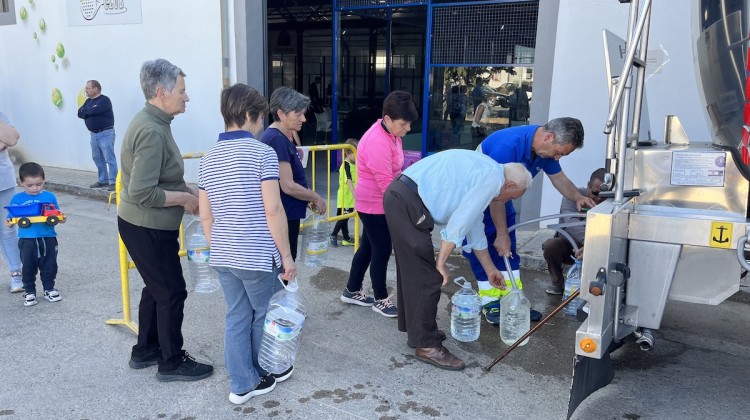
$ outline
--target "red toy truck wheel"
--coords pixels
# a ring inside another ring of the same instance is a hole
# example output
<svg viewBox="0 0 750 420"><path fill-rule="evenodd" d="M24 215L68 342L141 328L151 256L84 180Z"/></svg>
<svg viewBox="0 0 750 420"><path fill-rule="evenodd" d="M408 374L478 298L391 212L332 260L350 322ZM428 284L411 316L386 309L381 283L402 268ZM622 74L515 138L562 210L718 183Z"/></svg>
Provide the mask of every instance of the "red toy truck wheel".
<svg viewBox="0 0 750 420"><path fill-rule="evenodd" d="M18 226L21 228L26 228L30 226L31 224L30 220L29 219L25 217L21 217L18 221Z"/></svg>
<svg viewBox="0 0 750 420"><path fill-rule="evenodd" d="M55 226L59 223L59 219L58 217L53 215L54 216L48 216L46 220L46 224L49 226Z"/></svg>

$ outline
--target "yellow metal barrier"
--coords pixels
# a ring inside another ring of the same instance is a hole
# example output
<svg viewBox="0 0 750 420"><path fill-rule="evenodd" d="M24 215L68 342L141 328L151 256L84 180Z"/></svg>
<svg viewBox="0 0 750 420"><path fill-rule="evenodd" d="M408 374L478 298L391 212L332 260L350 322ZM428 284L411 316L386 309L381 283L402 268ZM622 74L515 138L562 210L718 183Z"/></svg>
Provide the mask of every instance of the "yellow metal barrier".
<svg viewBox="0 0 750 420"><path fill-rule="evenodd" d="M123 312L123 319L109 319L105 321L109 325L125 325L137 334L138 332L138 325L132 320L131 311L129 283L129 270L134 269L135 265L133 261L128 258L127 250L118 233L118 244L121 284L121 289ZM109 206L114 195L116 207L120 204L120 192L122 187L121 178L121 173L118 171L115 187L115 192L110 194L109 199ZM186 256L187 252L185 244L183 225L181 223L179 238L180 245L179 256ZM183 155L183 159L194 159L203 157L203 152L198 153L187 153Z"/></svg>
<svg viewBox="0 0 750 420"><path fill-rule="evenodd" d="M112 325L125 325L137 334L139 326L132 320L131 313L129 270L134 269L135 265L128 257L127 250L118 233L118 241L123 315L123 319L107 319L106 323ZM327 170L326 204L327 210L326 218L328 222L333 222L354 217L354 252L358 249L360 242L359 218L357 212L336 216L331 214L331 171ZM356 149L352 146L347 144L337 144L306 147L312 155L312 190L315 190L316 170L316 160L314 152L321 151L327 151L327 167L330 168L332 163L332 152L342 150L348 150L356 153ZM118 172L115 191L109 196L109 206L114 196L116 207L120 202L120 193L122 186L120 173ZM183 227L181 223L179 239L180 244L179 257L187 256ZM204 156L204 152L182 154L183 159L198 159ZM302 228L306 227L301 223Z"/></svg>
<svg viewBox="0 0 750 420"><path fill-rule="evenodd" d="M329 222L334 222L345 219L354 218L354 252L360 247L360 233L358 213L355 211L348 214L344 214L339 216L335 215L335 210L331 216L331 171L327 169L326 174L327 178L326 189L326 201L327 215L326 220ZM356 154L356 147L344 143L342 144L311 146L305 148L309 150L309 156L312 160L311 173L312 171L311 188L315 192L316 178L316 158L313 152L320 151L327 151L327 168L331 168L333 152L341 150L343 152L350 151ZM301 230L306 227L304 223L301 223Z"/></svg>

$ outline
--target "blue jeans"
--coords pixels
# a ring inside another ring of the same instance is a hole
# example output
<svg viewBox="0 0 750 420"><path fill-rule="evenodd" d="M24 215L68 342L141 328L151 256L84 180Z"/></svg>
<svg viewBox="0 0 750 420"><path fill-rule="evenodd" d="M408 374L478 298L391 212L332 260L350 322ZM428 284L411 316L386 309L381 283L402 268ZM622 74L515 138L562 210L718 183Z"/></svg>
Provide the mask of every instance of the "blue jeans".
<svg viewBox="0 0 750 420"><path fill-rule="evenodd" d="M16 225L9 227L2 223L0 223L0 244L8 267L11 272L21 271L21 261L18 246L18 238ZM0 191L0 207L4 207L9 205L12 197L15 193L15 186L7 189Z"/></svg>
<svg viewBox="0 0 750 420"><path fill-rule="evenodd" d="M115 129L111 129L96 133L90 132L91 141L92 158L97 168L98 176L98 183L103 184L115 185L118 169L114 148L115 138Z"/></svg>
<svg viewBox="0 0 750 420"><path fill-rule="evenodd" d="M258 365L258 356L263 334L264 322L270 299L282 286L276 276L281 272L276 268L271 272L245 270L223 267L215 267L219 275L219 280L222 286L227 307L225 331L225 346L224 353L226 366L231 382L231 392L237 394L245 393L254 389L260 383L260 375L268 374Z"/></svg>

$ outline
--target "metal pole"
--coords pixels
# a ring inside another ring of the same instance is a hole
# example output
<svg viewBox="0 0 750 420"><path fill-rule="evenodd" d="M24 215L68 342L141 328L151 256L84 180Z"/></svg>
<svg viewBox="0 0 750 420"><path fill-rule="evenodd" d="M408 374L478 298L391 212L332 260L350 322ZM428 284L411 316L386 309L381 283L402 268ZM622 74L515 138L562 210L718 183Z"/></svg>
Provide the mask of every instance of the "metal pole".
<svg viewBox="0 0 750 420"><path fill-rule="evenodd" d="M644 13L639 17L633 39L629 40L628 49L624 67L620 77L621 80L626 79L630 74L637 43L639 41L642 30L646 20L646 13ZM605 134L609 134L614 126L614 118L618 108L612 108L609 113L604 131ZM625 84L621 82L618 86L615 95L614 104L620 104ZM644 10L649 10L651 5L651 0L645 0Z"/></svg>
<svg viewBox="0 0 750 420"><path fill-rule="evenodd" d="M493 367L516 348L525 340L539 329L550 319L571 302L580 295L580 288L570 295L565 301L546 316L542 320L538 322L536 326L530 330L520 338L503 353L498 357L489 365L484 369L489 372Z"/></svg>
<svg viewBox="0 0 750 420"><path fill-rule="evenodd" d="M642 106L644 94L645 76L649 33L651 10L649 9L644 11L646 14L646 22L640 42L639 52L638 56L641 61L642 65L638 66L636 73L634 95L634 107L632 111L633 118L631 131L635 136L632 141L631 147L636 147L640 137L640 127Z"/></svg>
<svg viewBox="0 0 750 420"><path fill-rule="evenodd" d="M120 272L121 294L123 310L123 319L111 319L104 321L108 324L113 325L125 325L137 334L138 332L138 326L131 318L129 279L128 271L131 267L128 258L127 250L118 233L118 252L120 267ZM118 172L116 179L115 198L116 205L120 204L120 192L122 188L121 177L121 172Z"/></svg>
<svg viewBox="0 0 750 420"><path fill-rule="evenodd" d="M332 141L333 145L339 143L338 136L339 123L338 112L339 106L338 102L339 98L339 70L341 66L340 48L341 34L340 12L338 9L338 0L333 0L333 5L332 9L333 15L332 42L332 57L331 82L331 103Z"/></svg>
<svg viewBox="0 0 750 420"><path fill-rule="evenodd" d="M628 82L622 83L624 79L626 81L630 76L636 49L643 33L643 29L648 18L651 5L651 0L645 0L643 11L638 20L637 26L628 42L628 54L621 77L621 83L618 87L615 100L615 104L627 108L629 104L623 104L621 101L623 91ZM619 134L621 135L618 146L617 165L617 171L615 185L615 192L614 203L619 205L623 203L624 197L623 195L624 189L625 155L627 146L626 142L627 136L625 132ZM610 130L613 122L612 119L618 108L611 109L605 133ZM624 131L628 128L625 120L622 125ZM627 119L627 113L623 113L623 119Z"/></svg>
<svg viewBox="0 0 750 420"><path fill-rule="evenodd" d="M432 80L432 72L433 68L431 65L432 56L431 58L432 33L433 29L432 23L433 15L433 4L427 4L427 17L425 37L424 63L422 107L422 125L421 148L421 157L427 156L428 150L429 129L431 102L431 93L430 89ZM442 119L442 112L440 116Z"/></svg>

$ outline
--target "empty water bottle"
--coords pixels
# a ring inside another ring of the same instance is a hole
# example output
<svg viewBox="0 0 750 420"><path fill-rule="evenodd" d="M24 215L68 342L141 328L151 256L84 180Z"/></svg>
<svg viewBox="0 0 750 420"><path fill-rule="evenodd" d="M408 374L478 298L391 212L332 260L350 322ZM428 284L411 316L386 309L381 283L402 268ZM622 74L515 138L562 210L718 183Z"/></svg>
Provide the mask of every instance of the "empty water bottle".
<svg viewBox="0 0 750 420"><path fill-rule="evenodd" d="M582 263L580 259L576 259L574 263L570 268L567 274L567 278L565 282L563 294L563 301L580 288L581 282L581 273ZM584 303L583 298L577 297L567 305L563 310L566 315L575 316L580 305Z"/></svg>
<svg viewBox="0 0 750 420"><path fill-rule="evenodd" d="M196 230L189 238L187 245L187 253L191 284L195 285L194 290L199 293L210 293L218 290L219 284L216 275L209 265L210 255L210 249L205 236L200 230Z"/></svg>
<svg viewBox="0 0 750 420"><path fill-rule="evenodd" d="M451 323L451 334L454 339L463 342L469 342L477 340L480 334L480 326L481 320L480 316L481 306L481 302L479 296L471 287L471 283L463 277L455 278L453 282L463 287L453 295L452 300Z"/></svg>
<svg viewBox="0 0 750 420"><path fill-rule="evenodd" d="M303 247L302 260L305 265L313 267L319 267L324 265L326 260L328 250L330 229L325 216L314 213L307 217L303 223L303 229L302 233L303 239L302 243Z"/></svg>
<svg viewBox="0 0 750 420"><path fill-rule="evenodd" d="M501 316L500 321L500 336L503 342L508 345L512 345L530 330L530 303L518 286L509 261L508 257L504 256L505 265L511 281L512 286L512 290L500 299ZM524 345L528 343L528 337L518 345Z"/></svg>
<svg viewBox="0 0 750 420"><path fill-rule="evenodd" d="M273 295L269 303L264 325L264 332L258 357L259 365L268 372L278 374L284 372L292 366L296 358L299 345L299 339L306 315L306 304L304 299L298 292L298 283L296 278L288 283L284 288ZM278 278L283 284L280 274Z"/></svg>

